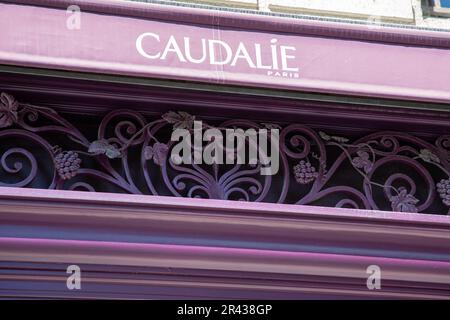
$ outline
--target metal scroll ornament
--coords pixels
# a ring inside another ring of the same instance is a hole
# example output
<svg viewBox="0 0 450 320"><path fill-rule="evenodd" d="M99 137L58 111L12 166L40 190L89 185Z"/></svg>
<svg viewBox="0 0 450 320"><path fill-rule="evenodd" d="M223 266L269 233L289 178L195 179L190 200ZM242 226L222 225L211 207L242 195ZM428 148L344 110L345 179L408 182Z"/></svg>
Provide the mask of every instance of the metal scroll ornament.
<svg viewBox="0 0 450 320"><path fill-rule="evenodd" d="M169 155L174 145L170 138L173 128L192 129L195 117L185 112L167 112L159 118L149 120L137 111L115 110L106 115L95 127L75 124L81 121L69 120L52 109L18 102L14 97L6 93L0 93L0 186L77 190L233 200L385 210L400 212L450 214L450 135L441 136L430 142L409 134L391 131L376 132L354 140L315 130L302 124L283 125L262 123L246 120L228 120L221 123L208 124L204 121L205 126L224 130L228 128L256 129L276 127L280 129L280 170L275 176L264 176L260 174L260 164L207 165L194 163L187 165L174 163Z"/></svg>

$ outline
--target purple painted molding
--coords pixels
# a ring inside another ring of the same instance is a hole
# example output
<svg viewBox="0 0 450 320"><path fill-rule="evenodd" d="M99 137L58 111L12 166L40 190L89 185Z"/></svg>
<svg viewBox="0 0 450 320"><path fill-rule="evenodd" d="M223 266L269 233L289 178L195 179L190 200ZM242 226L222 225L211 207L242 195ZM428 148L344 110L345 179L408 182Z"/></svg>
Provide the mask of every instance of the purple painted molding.
<svg viewBox="0 0 450 320"><path fill-rule="evenodd" d="M325 252L331 248L336 252L344 253L347 247L364 255L373 254L383 256L402 257L399 253L404 252L410 257L449 260L450 244L449 239L450 217L429 215L403 214L375 211L259 203L233 202L217 200L173 198L169 197L147 196L32 189L1 188L0 201L0 216L4 226L12 225L17 226L34 225L36 229L40 226L51 225L59 230L74 231L68 234L85 234L83 240L96 240L99 233L109 232L113 238L103 240L120 239L126 235L138 234L157 235L187 244L189 236L208 244L208 239L215 239L224 245L249 243L258 244L268 249L274 246L281 250L294 250L296 245L310 245ZM17 237L30 237L29 233L16 233ZM41 235L45 237L53 236L47 232ZM7 236L7 228L0 233ZM86 234L86 225L92 232ZM300 246L295 250L302 250Z"/></svg>
<svg viewBox="0 0 450 320"><path fill-rule="evenodd" d="M135 43L138 36L150 30L159 34L164 42L172 34L179 36L194 34L196 38L219 39L228 42L235 50L241 40L251 47L254 42L268 44L275 33L263 32L257 28L245 29L237 23L238 28L225 27L227 22L249 19L247 23L264 24L265 17L199 10L125 2L105 2L79 1L80 6L95 9L104 9L117 16L87 12L83 13L83 27L79 30L69 30L65 28L66 12L60 9L2 4L0 27L4 40L0 44L0 62L6 64L149 77L283 89L442 102L450 102L450 76L442 66L446 64L450 55L446 44L448 36L444 33L409 30L388 30L387 38L399 34L398 38L411 42L421 36L424 43L407 46L397 44L369 41L360 41L363 34L362 26L342 25L343 32L355 35L353 39L337 39L335 35L324 37L323 33L333 29L340 30L341 24L267 17L268 28L277 23L285 27L298 24L298 29L291 30L299 33L277 33L278 44L296 47L296 56L291 62L293 66L299 68L299 78L277 77L267 75L265 70L251 68L240 60L235 67L227 66L194 65L177 61L172 54L166 61L147 59L137 53ZM153 12L155 20L125 17L124 13L141 12ZM166 16L180 16L190 24L173 23L173 19L161 20L164 10ZM43 4L58 6L79 3L63 1L47 1ZM34 21L31 29L28 23L30 14L48 17ZM437 46L427 47L427 36L430 42L436 41ZM298 31L308 24L307 30L317 30L304 33ZM367 36L379 35L378 31L367 31ZM55 36L47 37L56 31L58 35L58 42L54 42ZM114 39L109 38L110 30L115 30ZM191 24L198 13L200 22ZM14 28L11 28L10 17L14 17ZM193 55L199 57L198 45ZM207 20L213 18L219 19L216 23ZM268 55L264 53L263 60L267 61ZM223 15L225 24L220 23Z"/></svg>
<svg viewBox="0 0 450 320"><path fill-rule="evenodd" d="M77 192L2 188L0 196L0 219L4 228L0 230L0 271L0 296L57 296L76 297L65 290L65 265L80 264L85 272L84 289L77 297L107 296L115 295L119 297L151 297L170 293L181 295L184 290L193 290L185 297L198 298L211 293L211 297L284 298L314 297L405 298L450 298L450 261L415 257L413 252L450 253L450 217L409 215L396 215L392 213L298 206L232 202L216 200L183 199ZM365 254L322 252L307 252L296 250L286 250L283 246L288 243L345 246L345 242L353 248L366 249ZM383 273L383 291L370 291L365 287L366 267L373 264L381 266ZM62 240L47 230L34 239L28 234L17 234L15 238L2 236L10 226L49 230L50 227L67 236ZM120 241L126 232L137 234L144 232L149 235L168 236L173 240L167 243ZM70 231L87 230L88 225L92 235L110 233L115 240L75 239ZM407 253L409 257L398 258L372 254L374 249L383 247ZM278 249L243 247L238 243L250 241L263 243L265 238L278 245ZM25 281L30 284L12 292L8 285ZM208 245L206 239L227 240L228 245ZM193 235L203 243L195 245L182 242Z"/></svg>
<svg viewBox="0 0 450 320"><path fill-rule="evenodd" d="M2 92L9 92L22 101L51 107L60 112L77 113L82 107L84 112L101 115L125 105L134 110L148 111L153 114L161 114L176 106L180 110L215 118L219 115L230 118L240 118L244 114L251 115L254 120L258 119L262 122L269 122L276 118L278 122L308 122L335 129L341 133L378 131L388 129L413 133L419 135L423 133L441 135L450 132L450 113L443 109L437 112L433 105L422 103L399 102L386 106L383 100L356 103L347 101L336 102L317 100L310 97L294 96L287 97L272 91L270 95L263 90L258 94L245 92L220 91L213 94L209 91L175 88L160 87L150 84L126 84L116 81L97 79L97 81L65 78L65 74L58 76L39 76L34 74L32 69L23 74L0 73L0 88ZM422 106L421 110L415 109L418 105Z"/></svg>
<svg viewBox="0 0 450 320"><path fill-rule="evenodd" d="M253 215L259 212L272 217L293 217L305 216L313 218L317 215L332 220L348 219L359 221L384 222L388 224L405 223L421 227L436 225L450 228L450 216L415 214L417 213L400 214L396 212L356 209L337 208L267 203L259 203L240 201L231 201L210 199L180 198L161 196L131 195L94 192L36 189L29 189L1 187L0 197L1 201L14 201L18 203L22 201L39 202L45 203L49 200L53 203L78 203L89 202L99 205L106 205L112 208L119 206L154 206L158 208L164 207L166 209L172 208L195 212L212 209L230 213L237 212L241 215ZM51 214L44 210L41 214ZM77 212L82 216L87 213ZM64 211L59 213L64 215Z"/></svg>

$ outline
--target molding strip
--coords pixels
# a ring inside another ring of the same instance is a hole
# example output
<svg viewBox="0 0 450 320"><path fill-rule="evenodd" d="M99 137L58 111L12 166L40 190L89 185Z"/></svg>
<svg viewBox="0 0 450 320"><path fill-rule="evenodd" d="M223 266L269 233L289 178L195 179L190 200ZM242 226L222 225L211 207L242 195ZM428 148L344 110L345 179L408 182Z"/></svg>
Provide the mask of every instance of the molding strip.
<svg viewBox="0 0 450 320"><path fill-rule="evenodd" d="M68 264L80 264L86 272L86 290L79 294L88 297L103 284L116 285L111 292L103 288L103 294L138 297L149 297L162 293L156 287L156 282L170 292L175 288L194 291L186 297L197 298L202 294L194 290L211 293L217 297L232 297L230 290L236 295L246 292L250 297L293 298L343 296L365 298L450 298L450 217L302 206L175 198L165 197L9 188L0 188L0 248L0 281L7 285L18 281L24 283L22 291L12 294L17 297L38 294L51 296L55 293L41 291L33 293L33 288L49 288L59 283L57 293L71 296L64 288L65 270ZM379 265L383 273L383 290L370 291L365 287L366 269L371 264ZM11 291L0 290L0 296L11 296ZM143 235L138 243L130 235ZM311 251L303 250L299 245L309 245ZM83 234L85 239L75 238L74 234ZM8 230L16 232L15 236L8 235ZM197 244L189 243L192 238L197 239ZM264 247L269 242L275 246ZM344 250L351 247L354 252Z"/></svg>

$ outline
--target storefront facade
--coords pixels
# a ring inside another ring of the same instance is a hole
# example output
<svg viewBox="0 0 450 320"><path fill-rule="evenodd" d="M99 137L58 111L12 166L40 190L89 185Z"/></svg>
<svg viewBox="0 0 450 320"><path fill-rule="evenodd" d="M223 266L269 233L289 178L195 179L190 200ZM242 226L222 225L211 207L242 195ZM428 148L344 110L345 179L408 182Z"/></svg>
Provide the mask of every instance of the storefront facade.
<svg viewBox="0 0 450 320"><path fill-rule="evenodd" d="M450 37L447 32L388 26L374 28L361 24L243 12L125 1L45 1L0 1L0 85L1 95L0 123L1 155L0 182L0 293L1 297L102 298L370 298L448 298L450 294L450 207L450 72ZM223 132L229 129L279 130L278 170L272 175L261 175L263 164L176 165L167 156L174 146L171 136L173 128L193 129L195 120ZM67 289L68 265L81 268L81 289ZM381 288L370 288L367 282L373 266L381 270Z"/></svg>

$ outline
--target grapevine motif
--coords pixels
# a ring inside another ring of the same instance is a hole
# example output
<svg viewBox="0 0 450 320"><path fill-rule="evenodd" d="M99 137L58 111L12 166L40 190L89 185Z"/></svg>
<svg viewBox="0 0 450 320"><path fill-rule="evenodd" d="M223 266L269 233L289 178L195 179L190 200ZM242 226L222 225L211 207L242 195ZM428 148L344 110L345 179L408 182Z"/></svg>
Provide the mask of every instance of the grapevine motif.
<svg viewBox="0 0 450 320"><path fill-rule="evenodd" d="M300 184L308 184L314 181L318 176L318 172L317 172L315 167L311 165L312 164L308 161L302 160L295 166L294 167L294 174L296 181Z"/></svg>
<svg viewBox="0 0 450 320"><path fill-rule="evenodd" d="M169 132L174 129L183 129L192 133L195 117L185 112L169 111L151 122L138 112L127 110L115 110L106 115L99 125L96 138L90 139L78 128L52 109L18 102L11 94L0 93L0 141L18 141L18 146L0 144L0 186L29 187L41 187L44 180L47 188L94 191L104 191L103 187L108 186L105 191L156 195L206 198L359 208L413 213L433 211L442 214L450 214L450 136L437 137L435 145L408 134L396 132L377 132L356 140L327 133L299 124L284 125L243 120L229 120L213 126L203 121L204 129L211 128L223 131L229 128L280 130L280 169L275 176L264 176L260 175L261 163L251 164L208 165L200 164L176 164L169 155L176 142L171 141ZM50 136L57 136L68 141L60 147L48 140ZM43 179L38 177L49 173L44 159L51 159L53 175ZM191 157L198 151L193 147ZM343 167L346 171L342 177ZM28 144L20 144L26 140Z"/></svg>
<svg viewBox="0 0 450 320"><path fill-rule="evenodd" d="M76 176L77 173L80 168L81 160L77 152L71 151L61 151L56 154L54 158L54 162L55 168L59 175L61 179L66 180L70 179Z"/></svg>
<svg viewBox="0 0 450 320"><path fill-rule="evenodd" d="M416 213L417 213L417 209L416 204L420 201L412 195L408 193L406 189L404 187L400 187L398 191L398 195L394 196L392 196L388 199L390 200L393 211L403 212Z"/></svg>
<svg viewBox="0 0 450 320"><path fill-rule="evenodd" d="M18 118L17 112L18 106L18 102L10 95L6 93L1 93L0 96L0 128L5 128L11 126L12 124L17 122Z"/></svg>
<svg viewBox="0 0 450 320"><path fill-rule="evenodd" d="M369 172L371 169L373 165L369 158L370 158L369 153L365 151L357 151L357 157L353 158L352 163L355 167L359 169L363 169L365 173Z"/></svg>
<svg viewBox="0 0 450 320"><path fill-rule="evenodd" d="M443 179L435 186L437 187L437 191L442 201L446 206L450 206L450 179Z"/></svg>

